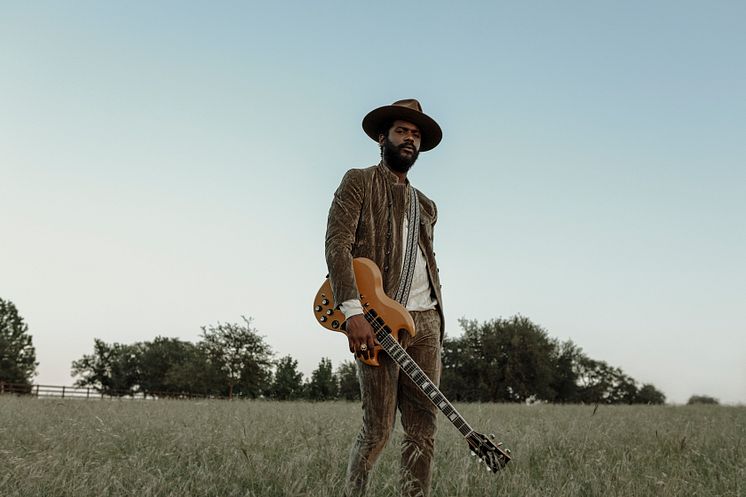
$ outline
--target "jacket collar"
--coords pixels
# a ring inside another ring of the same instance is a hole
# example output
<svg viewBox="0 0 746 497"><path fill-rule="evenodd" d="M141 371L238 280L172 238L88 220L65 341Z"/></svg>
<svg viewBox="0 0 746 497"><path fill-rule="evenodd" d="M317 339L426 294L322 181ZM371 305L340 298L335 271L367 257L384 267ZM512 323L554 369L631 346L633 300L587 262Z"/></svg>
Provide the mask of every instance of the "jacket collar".
<svg viewBox="0 0 746 497"><path fill-rule="evenodd" d="M398 184L398 178L395 173L392 172L387 166L383 164L382 160L376 167L384 177L388 179L391 184ZM410 183L408 178L405 178L405 185L409 185Z"/></svg>

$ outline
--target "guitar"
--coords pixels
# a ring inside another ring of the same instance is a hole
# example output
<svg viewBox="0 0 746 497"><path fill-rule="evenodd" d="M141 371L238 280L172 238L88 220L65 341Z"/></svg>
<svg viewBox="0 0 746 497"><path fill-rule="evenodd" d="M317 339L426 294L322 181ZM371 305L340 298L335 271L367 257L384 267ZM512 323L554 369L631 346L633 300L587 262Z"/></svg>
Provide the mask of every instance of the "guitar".
<svg viewBox="0 0 746 497"><path fill-rule="evenodd" d="M385 294L380 270L373 261L365 258L356 258L352 261L365 319L372 325L377 341L371 359L357 358L374 367L380 365L378 358L381 351L385 351L423 393L448 419L466 440L473 454L477 456L486 464L489 471L495 472L507 465L511 458L509 449L501 449L501 442L496 445L486 436L475 431L397 341L398 333L403 330L414 337L416 331L412 317L402 305ZM313 308L317 322L327 329L344 333L345 318L341 311L336 310L330 282L327 277L316 295Z"/></svg>

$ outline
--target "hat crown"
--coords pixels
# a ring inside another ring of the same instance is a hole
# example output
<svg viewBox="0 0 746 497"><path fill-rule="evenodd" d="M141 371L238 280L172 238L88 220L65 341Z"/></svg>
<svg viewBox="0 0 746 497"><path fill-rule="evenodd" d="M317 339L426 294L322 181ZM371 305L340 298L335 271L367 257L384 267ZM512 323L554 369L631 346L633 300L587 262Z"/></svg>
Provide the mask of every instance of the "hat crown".
<svg viewBox="0 0 746 497"><path fill-rule="evenodd" d="M405 99L399 100L391 104L394 105L409 108L417 111L422 113L422 107L418 100L414 99Z"/></svg>

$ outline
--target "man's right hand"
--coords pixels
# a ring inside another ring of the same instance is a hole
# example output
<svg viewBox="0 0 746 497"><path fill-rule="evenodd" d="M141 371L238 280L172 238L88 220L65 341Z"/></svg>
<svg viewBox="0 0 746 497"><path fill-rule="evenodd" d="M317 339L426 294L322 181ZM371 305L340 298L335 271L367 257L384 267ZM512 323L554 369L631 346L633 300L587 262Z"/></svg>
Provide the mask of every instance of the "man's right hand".
<svg viewBox="0 0 746 497"><path fill-rule="evenodd" d="M373 349L376 343L374 333L372 327L362 314L359 314L346 319L346 332L348 339L350 352L355 353L360 353L360 356L366 359L373 357ZM361 351L361 345L366 345L367 350Z"/></svg>

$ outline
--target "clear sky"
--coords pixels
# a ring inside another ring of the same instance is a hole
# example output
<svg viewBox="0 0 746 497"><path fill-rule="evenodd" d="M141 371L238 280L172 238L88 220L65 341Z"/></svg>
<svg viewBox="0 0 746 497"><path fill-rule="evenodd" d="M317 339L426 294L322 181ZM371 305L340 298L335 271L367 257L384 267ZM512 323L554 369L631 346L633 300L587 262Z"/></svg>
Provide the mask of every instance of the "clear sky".
<svg viewBox="0 0 746 497"><path fill-rule="evenodd" d="M40 364L37 382L70 385L70 362L92 351L93 338L129 343L161 335L197 341L201 326L251 316L278 356L291 354L308 375L326 355L336 364L348 358L345 338L315 325L310 302L326 273L323 250L326 215L333 192L346 169L377 163L378 147L361 131L360 120L369 110L402 98L418 98L445 131L441 146L420 156L410 181L439 204L435 241L442 278L448 335L460 335L459 317L483 320L522 313L561 340L572 339L590 356L620 367L640 382L652 382L675 403L706 393L728 403L746 402L746 34L746 3L676 1L650 2L347 2L0 2L0 297L13 301L29 324Z"/></svg>

